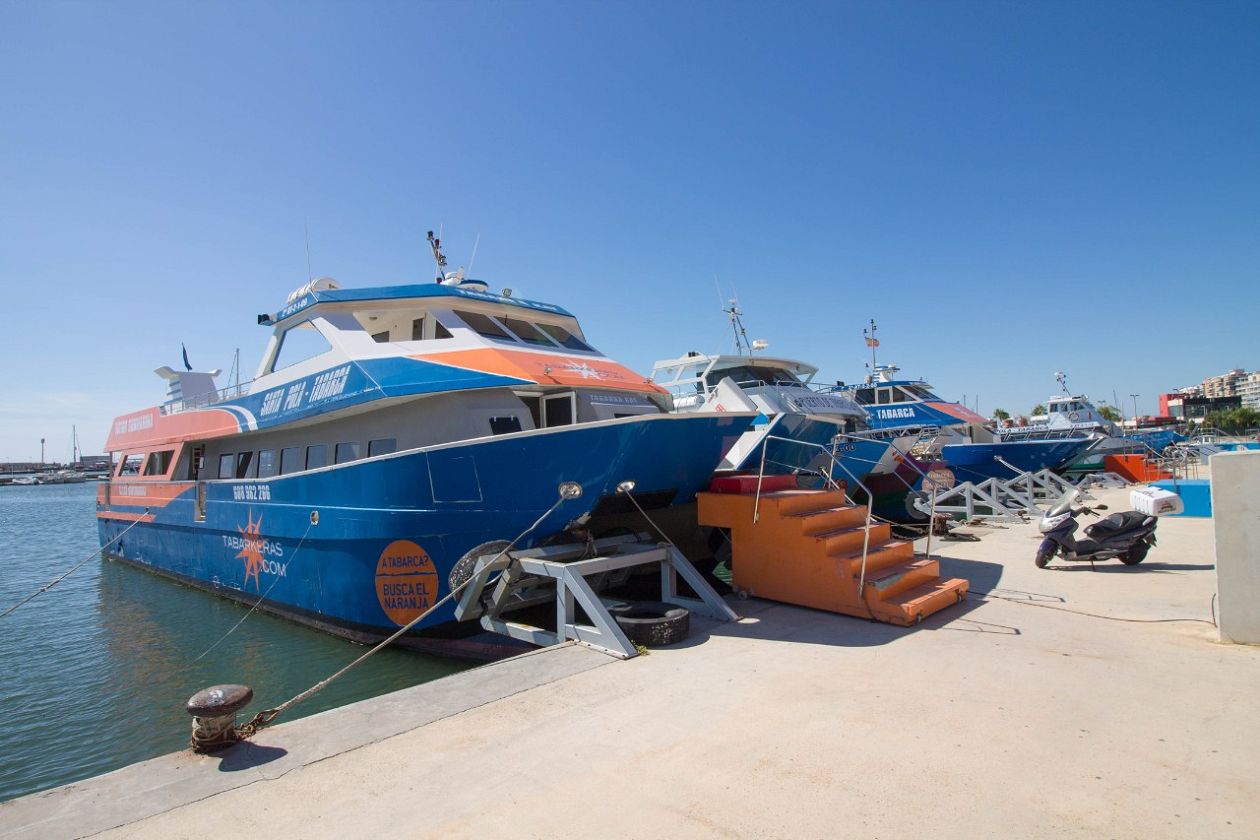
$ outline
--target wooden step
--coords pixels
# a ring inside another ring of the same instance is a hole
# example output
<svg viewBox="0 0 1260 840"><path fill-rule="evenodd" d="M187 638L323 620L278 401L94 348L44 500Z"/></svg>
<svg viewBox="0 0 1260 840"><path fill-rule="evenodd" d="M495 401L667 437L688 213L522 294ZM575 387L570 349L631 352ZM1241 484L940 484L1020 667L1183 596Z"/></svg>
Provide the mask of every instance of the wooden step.
<svg viewBox="0 0 1260 840"><path fill-rule="evenodd" d="M843 493L837 491L803 490L783 491L771 494L762 493L761 500L763 508L767 506L777 510L783 516L805 514L846 507L847 501Z"/></svg>
<svg viewBox="0 0 1260 840"><path fill-rule="evenodd" d="M939 578L932 582L901 593L891 598L869 602L872 613L882 620L904 626L914 625L924 618L966 599L969 586L968 580L958 578L943 580Z"/></svg>
<svg viewBox="0 0 1260 840"><path fill-rule="evenodd" d="M868 547L866 565L866 575L868 579L881 570L910 561L913 557L913 544L905 541L891 541L880 546ZM862 553L860 545L856 551L837 555L836 559L849 569L851 575L855 580L862 570Z"/></svg>
<svg viewBox="0 0 1260 840"><path fill-rule="evenodd" d="M848 530L864 526L866 521L866 508L862 506L845 506L831 508L800 514L793 515L792 519L797 522L801 534L809 536L820 536L826 533Z"/></svg>
<svg viewBox="0 0 1260 840"><path fill-rule="evenodd" d="M869 570L869 560L866 582L868 600L873 597L885 601L893 600L900 594L933 583L939 579L940 566L938 561L934 559L919 558L882 569L872 574Z"/></svg>
<svg viewBox="0 0 1260 840"><path fill-rule="evenodd" d="M869 539L866 535L866 526L845 528L812 535L817 539L824 540L824 552L833 556L860 554L865 544L867 550L882 548L890 541L890 525L883 523L871 524Z"/></svg>

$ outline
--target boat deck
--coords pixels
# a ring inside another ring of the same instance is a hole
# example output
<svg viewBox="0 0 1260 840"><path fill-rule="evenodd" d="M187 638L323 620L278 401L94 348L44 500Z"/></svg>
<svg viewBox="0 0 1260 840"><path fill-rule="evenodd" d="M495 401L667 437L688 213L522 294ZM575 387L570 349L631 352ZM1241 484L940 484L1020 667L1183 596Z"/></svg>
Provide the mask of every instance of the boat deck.
<svg viewBox="0 0 1260 840"><path fill-rule="evenodd" d="M1250 838L1260 835L1260 796L1253 769L1260 750L1260 648L1219 644L1209 619L1216 582L1211 519L1165 518L1148 561L1131 569L1116 561L1035 569L1036 525L976 528L980 543L933 541L945 574L970 579L972 599L909 629L760 601L734 602L745 618L735 625L694 620L691 640L621 663L575 645L528 655L270 729L220 757L166 756L102 777L0 805L0 837L103 836L134 839L198 836L547 837L828 837L832 836ZM1113 510L1127 508L1127 491L1097 491ZM1149 622L1107 620L1078 612Z"/></svg>

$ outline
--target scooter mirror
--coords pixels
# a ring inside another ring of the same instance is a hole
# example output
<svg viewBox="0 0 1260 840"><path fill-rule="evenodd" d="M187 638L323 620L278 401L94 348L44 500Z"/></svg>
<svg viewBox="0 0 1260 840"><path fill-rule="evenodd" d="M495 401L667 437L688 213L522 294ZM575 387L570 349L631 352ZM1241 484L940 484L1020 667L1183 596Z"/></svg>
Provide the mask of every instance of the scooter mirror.
<svg viewBox="0 0 1260 840"><path fill-rule="evenodd" d="M1094 509L1099 510L1107 510L1108 506L1105 504L1098 504L1094 506Z"/></svg>

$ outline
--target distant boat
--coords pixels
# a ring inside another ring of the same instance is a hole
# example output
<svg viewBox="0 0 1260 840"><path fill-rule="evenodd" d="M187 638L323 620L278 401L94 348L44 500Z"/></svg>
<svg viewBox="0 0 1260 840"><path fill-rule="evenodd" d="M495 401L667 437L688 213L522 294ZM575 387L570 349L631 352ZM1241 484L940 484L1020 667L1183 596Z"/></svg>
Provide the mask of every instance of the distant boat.
<svg viewBox="0 0 1260 840"><path fill-rule="evenodd" d="M849 394L866 409L872 428L913 442L903 454L916 460L924 470L944 465L953 471L958 481L980 482L991 478L1008 479L1016 477L1019 473L1061 468L1089 446L1093 441L1086 435L1067 435L1051 440L1006 441L990 428L986 419L960 403L947 401L936 395L925 380L898 379L899 368L894 365L879 365L865 382L835 387L834 391ZM912 432L918 432L917 438L907 437Z"/></svg>

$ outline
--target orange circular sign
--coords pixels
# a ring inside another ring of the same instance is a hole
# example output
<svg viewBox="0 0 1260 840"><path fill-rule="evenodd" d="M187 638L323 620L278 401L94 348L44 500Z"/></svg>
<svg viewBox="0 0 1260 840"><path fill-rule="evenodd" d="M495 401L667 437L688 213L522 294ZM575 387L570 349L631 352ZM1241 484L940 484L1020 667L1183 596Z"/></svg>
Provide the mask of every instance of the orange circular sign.
<svg viewBox="0 0 1260 840"><path fill-rule="evenodd" d="M425 550L415 543L407 540L398 540L388 545L379 557L375 581L379 603L390 620L401 627L416 618L436 601L440 584L435 566Z"/></svg>

